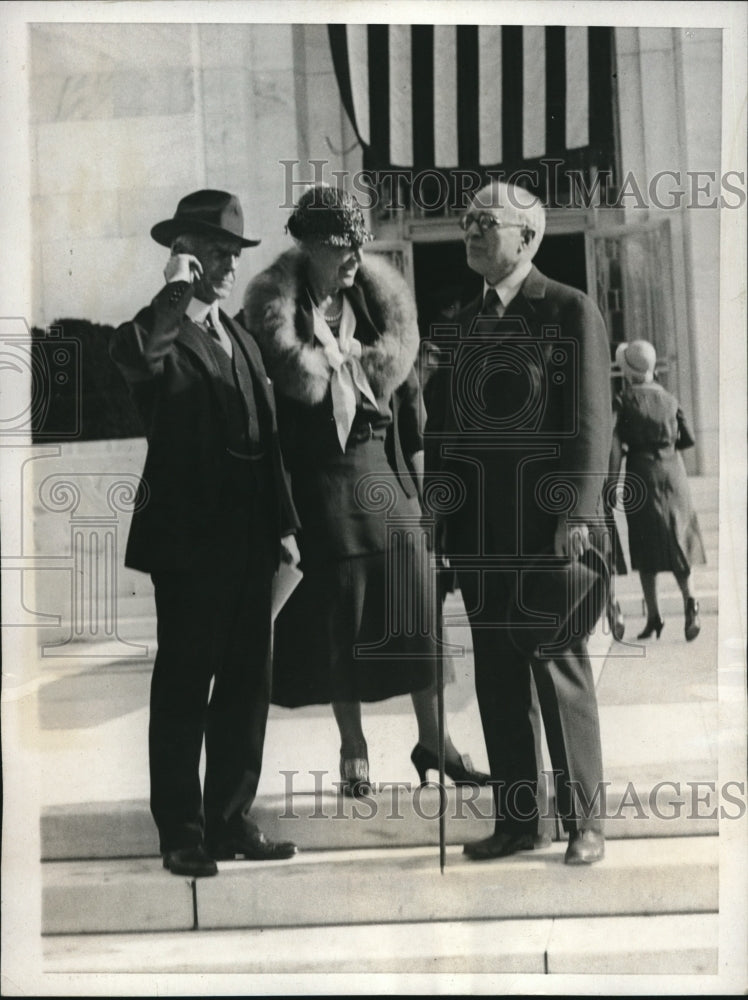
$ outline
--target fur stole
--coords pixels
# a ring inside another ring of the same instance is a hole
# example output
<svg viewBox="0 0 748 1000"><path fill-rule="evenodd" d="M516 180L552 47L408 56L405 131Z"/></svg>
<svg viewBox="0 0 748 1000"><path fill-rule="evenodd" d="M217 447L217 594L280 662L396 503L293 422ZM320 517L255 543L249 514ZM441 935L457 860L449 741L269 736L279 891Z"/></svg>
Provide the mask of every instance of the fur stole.
<svg viewBox="0 0 748 1000"><path fill-rule="evenodd" d="M313 335L308 339L301 337L296 321L297 300L304 287L304 256L295 248L285 252L269 267L250 282L244 297L244 324L259 343L267 371L273 379L279 392L300 402L313 405L322 402L327 393L332 371L323 351ZM390 264L377 256L364 254L356 278L379 336L372 344L362 344L361 363L375 396L386 400L406 379L418 353L419 339L415 303L405 280Z"/></svg>

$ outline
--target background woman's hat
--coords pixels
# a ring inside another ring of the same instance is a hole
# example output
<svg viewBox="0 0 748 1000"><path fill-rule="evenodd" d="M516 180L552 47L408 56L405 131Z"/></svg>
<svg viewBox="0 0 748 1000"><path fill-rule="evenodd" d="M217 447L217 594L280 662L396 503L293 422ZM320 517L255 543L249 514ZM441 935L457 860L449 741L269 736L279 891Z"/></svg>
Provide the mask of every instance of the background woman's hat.
<svg viewBox="0 0 748 1000"><path fill-rule="evenodd" d="M189 233L210 236L226 236L238 239L243 247L256 246L261 242L258 238L244 236L244 223L242 209L237 197L227 192L207 189L195 192L181 199L173 218L157 223L151 230L151 237L162 246L169 247L177 236Z"/></svg>
<svg viewBox="0 0 748 1000"><path fill-rule="evenodd" d="M374 238L367 228L362 210L354 197L341 189L324 184L320 184L308 189L301 197L287 224L287 231L295 238L303 241L313 239L327 245L343 248L357 248Z"/></svg>
<svg viewBox="0 0 748 1000"><path fill-rule="evenodd" d="M619 344L616 353L616 362L625 376L635 382L647 381L654 371L657 359L656 351L652 344L642 339Z"/></svg>
<svg viewBox="0 0 748 1000"><path fill-rule="evenodd" d="M610 584L610 575L607 562L597 549L591 546L578 560L563 560L550 555L538 556L528 568L521 571L518 588L510 599L508 611L509 637L515 647L527 656L552 656L554 651L567 646L573 641L585 637L593 630L605 607Z"/></svg>

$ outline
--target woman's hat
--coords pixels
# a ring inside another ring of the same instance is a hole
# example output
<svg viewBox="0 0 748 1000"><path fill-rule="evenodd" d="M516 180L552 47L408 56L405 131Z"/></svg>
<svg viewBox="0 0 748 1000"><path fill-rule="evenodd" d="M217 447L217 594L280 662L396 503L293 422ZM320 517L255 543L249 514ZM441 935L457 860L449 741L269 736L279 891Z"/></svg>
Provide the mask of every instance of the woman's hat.
<svg viewBox="0 0 748 1000"><path fill-rule="evenodd" d="M586 637L594 628L605 607L610 584L610 572L606 561L597 549L591 545L579 559L569 560L551 555L538 555L528 567L521 570L516 588L509 603L508 616L509 637L514 646L528 657L550 657L575 640Z"/></svg>
<svg viewBox="0 0 748 1000"><path fill-rule="evenodd" d="M245 238L243 234L244 224L242 209L237 197L227 192L216 190L200 190L184 197L179 202L173 218L157 223L151 230L151 237L162 246L170 247L176 237L188 233L215 237L224 236L238 239L243 247L256 246L261 242L258 238L251 237Z"/></svg>
<svg viewBox="0 0 748 1000"><path fill-rule="evenodd" d="M367 228L362 210L354 197L341 189L324 184L320 184L308 189L301 197L287 224L287 231L295 238L302 241L316 240L325 245L343 248L357 248L374 238Z"/></svg>
<svg viewBox="0 0 748 1000"><path fill-rule="evenodd" d="M626 378L633 382L642 382L651 381L654 371L657 359L656 351L652 344L644 340L633 340L635 341L620 343L616 351L616 362Z"/></svg>

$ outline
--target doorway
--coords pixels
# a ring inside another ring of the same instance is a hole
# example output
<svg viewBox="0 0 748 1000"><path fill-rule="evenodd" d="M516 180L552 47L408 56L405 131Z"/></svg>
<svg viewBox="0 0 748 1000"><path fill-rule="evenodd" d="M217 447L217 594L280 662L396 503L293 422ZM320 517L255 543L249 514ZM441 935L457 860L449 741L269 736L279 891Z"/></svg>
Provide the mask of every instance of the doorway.
<svg viewBox="0 0 748 1000"><path fill-rule="evenodd" d="M467 266L463 241L459 240L413 243L414 282L421 338L426 338L432 323L448 323L457 312L480 294L483 280ZM545 235L534 261L540 270L548 277L587 292L587 282L584 232Z"/></svg>

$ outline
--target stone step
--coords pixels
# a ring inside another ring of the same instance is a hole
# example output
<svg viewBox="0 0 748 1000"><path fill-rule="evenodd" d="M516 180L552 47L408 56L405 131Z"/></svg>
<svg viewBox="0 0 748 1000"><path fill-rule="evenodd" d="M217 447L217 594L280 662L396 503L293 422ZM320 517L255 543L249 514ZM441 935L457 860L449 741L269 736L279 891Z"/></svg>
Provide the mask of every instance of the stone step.
<svg viewBox="0 0 748 1000"><path fill-rule="evenodd" d="M143 659L152 661L156 651L156 616L146 616L127 618L119 616L118 635L132 645L131 656L132 660ZM445 607L445 623L447 631L447 641L459 643L472 651L472 640L462 604L455 601ZM626 617L643 618L641 589L638 585L638 577L622 577L616 584L616 596ZM662 585L659 589L658 595L660 610L663 617L678 617L682 619L683 611L682 597L673 582L672 586ZM701 615L718 614L719 591L717 587L709 588L699 580L697 593ZM129 652L126 647L115 649L114 644L89 642L86 646L86 656L99 655L104 658ZM49 629L43 630L42 641L49 642L59 641L59 629L56 635ZM607 633L607 627L601 623L600 627Z"/></svg>
<svg viewBox="0 0 748 1000"><path fill-rule="evenodd" d="M666 621L670 618L677 619L677 629L682 631L683 623L683 602L680 592L674 591L663 591L658 594L658 603L661 615ZM642 599L641 592L635 593L623 593L617 591L616 596L625 617L630 618L632 622L644 624L646 615L642 608ZM719 593L716 589L708 590L698 590L699 616L718 614Z"/></svg>
<svg viewBox="0 0 748 1000"><path fill-rule="evenodd" d="M355 802L327 790L257 798L252 815L266 834L274 839L295 841L302 850L351 850L375 847L416 847L437 843L439 803L436 787L375 787L375 795ZM649 774L637 783L627 775L615 778L605 790L606 836L611 840L712 835L718 832L718 811L721 805L705 783L715 778L706 765L692 767L679 781L668 771L668 784L658 787L663 779ZM159 856L158 839L147 800L49 806L41 813L41 848L43 861ZM448 787L445 829L447 844L459 845L491 835L493 827L491 790ZM554 838L564 837L560 825L556 826L551 805L543 825ZM696 802L693 795L702 794L703 803ZM696 781L704 783L695 793L693 789Z"/></svg>
<svg viewBox="0 0 748 1000"><path fill-rule="evenodd" d="M520 920L341 925L331 926L127 934L48 936L43 941L44 969L51 974L183 973L188 974L329 974L330 970L343 974L476 974L717 975L718 969L719 917L713 913Z"/></svg>
<svg viewBox="0 0 748 1000"><path fill-rule="evenodd" d="M188 929L226 929L527 918L712 913L718 910L718 836L609 841L605 861L585 869L563 864L565 845L558 842L545 851L527 852L494 862L478 863L467 860L458 847L448 847L445 871L440 875L437 849L429 848L375 848L365 851L331 851L303 853L286 862L220 862L218 878L190 880L166 873L159 860L132 859L113 861L52 862L42 865L42 930L44 934L115 933Z"/></svg>
<svg viewBox="0 0 748 1000"><path fill-rule="evenodd" d="M692 571L694 589L700 591L704 589L710 589L717 590L719 586L719 571L715 559L705 565L695 566ZM634 570L616 577L615 581L616 589L626 592L630 591L641 594L641 585L638 571ZM664 572L657 575L657 586L658 592L679 591L674 577L671 573Z"/></svg>

